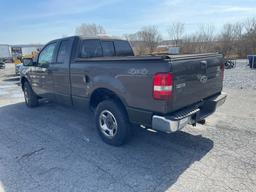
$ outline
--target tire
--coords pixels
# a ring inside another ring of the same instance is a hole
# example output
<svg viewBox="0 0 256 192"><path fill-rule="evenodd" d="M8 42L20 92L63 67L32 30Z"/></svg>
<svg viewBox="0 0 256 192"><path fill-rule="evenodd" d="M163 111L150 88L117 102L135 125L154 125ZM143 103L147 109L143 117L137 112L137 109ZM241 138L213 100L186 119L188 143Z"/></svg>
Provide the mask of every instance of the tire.
<svg viewBox="0 0 256 192"><path fill-rule="evenodd" d="M226 61L224 65L225 67L225 69L230 69L230 65L229 61Z"/></svg>
<svg viewBox="0 0 256 192"><path fill-rule="evenodd" d="M235 68L236 66L236 62L233 62L233 64L232 68Z"/></svg>
<svg viewBox="0 0 256 192"><path fill-rule="evenodd" d="M121 104L112 100L105 100L98 104L95 113L96 126L99 134L103 141L108 144L116 146L119 146L125 144L129 139L131 135L131 126L128 120L128 118L125 110Z"/></svg>
<svg viewBox="0 0 256 192"><path fill-rule="evenodd" d="M26 81L23 86L23 89L25 101L26 105L31 108L35 107L39 105L38 98L37 96L32 89L29 83Z"/></svg>

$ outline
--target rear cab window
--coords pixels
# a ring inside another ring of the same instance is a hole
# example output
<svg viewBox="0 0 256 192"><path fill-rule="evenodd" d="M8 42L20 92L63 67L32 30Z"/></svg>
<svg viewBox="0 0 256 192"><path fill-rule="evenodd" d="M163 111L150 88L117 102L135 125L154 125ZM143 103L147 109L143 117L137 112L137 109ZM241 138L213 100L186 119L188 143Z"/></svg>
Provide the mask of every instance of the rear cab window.
<svg viewBox="0 0 256 192"><path fill-rule="evenodd" d="M128 41L120 40L115 40L114 43L116 54L116 56L134 56L133 51Z"/></svg>
<svg viewBox="0 0 256 192"><path fill-rule="evenodd" d="M122 40L109 40L91 39L85 39L84 41L83 39L81 46L79 58L86 58L105 57L124 56L134 56L133 51L128 41Z"/></svg>
<svg viewBox="0 0 256 192"><path fill-rule="evenodd" d="M103 53L101 45L100 40L94 39L89 39L87 40L83 40L81 50L80 57L85 58L102 57L103 55Z"/></svg>
<svg viewBox="0 0 256 192"><path fill-rule="evenodd" d="M103 56L107 56L112 57L110 56L115 56L115 50L113 41L108 41L102 40L101 43L103 51Z"/></svg>

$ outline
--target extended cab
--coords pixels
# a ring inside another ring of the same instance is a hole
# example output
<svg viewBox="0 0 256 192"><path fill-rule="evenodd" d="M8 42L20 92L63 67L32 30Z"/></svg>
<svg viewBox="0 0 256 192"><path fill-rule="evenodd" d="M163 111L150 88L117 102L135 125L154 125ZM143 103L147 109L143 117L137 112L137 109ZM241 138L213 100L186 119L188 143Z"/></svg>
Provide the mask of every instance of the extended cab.
<svg viewBox="0 0 256 192"><path fill-rule="evenodd" d="M214 53L190 55L140 56L134 56L132 49L128 41L116 39L90 38L84 38L76 36L54 40L45 45L39 54L37 60L26 59L22 62L26 67L21 73L21 84L27 106L32 107L37 106L40 98L47 98L52 101L62 104L82 108L90 107L95 113L96 125L102 139L107 143L114 145L121 145L129 138L131 131L131 124L135 124L161 131L169 133L181 130L185 125L189 124L196 125L197 122L203 123L205 118L211 114L221 105L225 102L226 95L222 93L224 68L222 55Z"/></svg>

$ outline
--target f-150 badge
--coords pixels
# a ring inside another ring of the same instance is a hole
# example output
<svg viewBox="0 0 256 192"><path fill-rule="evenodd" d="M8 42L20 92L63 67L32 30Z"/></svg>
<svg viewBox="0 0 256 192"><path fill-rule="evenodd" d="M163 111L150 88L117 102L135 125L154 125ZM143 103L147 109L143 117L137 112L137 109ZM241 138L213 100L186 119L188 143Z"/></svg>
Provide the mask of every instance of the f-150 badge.
<svg viewBox="0 0 256 192"><path fill-rule="evenodd" d="M148 74L148 70L145 68L140 69L132 68L128 70L128 73L132 75L144 75Z"/></svg>

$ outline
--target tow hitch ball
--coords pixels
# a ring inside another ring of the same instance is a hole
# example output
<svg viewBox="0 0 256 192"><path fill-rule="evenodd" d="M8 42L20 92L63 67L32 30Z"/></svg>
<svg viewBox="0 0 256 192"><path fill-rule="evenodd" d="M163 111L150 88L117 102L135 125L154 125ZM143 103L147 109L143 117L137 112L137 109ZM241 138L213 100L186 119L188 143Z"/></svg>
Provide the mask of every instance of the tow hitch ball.
<svg viewBox="0 0 256 192"><path fill-rule="evenodd" d="M203 119L197 122L198 123L203 125L207 122L205 121L207 120Z"/></svg>
<svg viewBox="0 0 256 192"><path fill-rule="evenodd" d="M192 123L192 126L196 126L196 123L198 123L202 125L203 125L207 122L205 121L207 120L203 119L201 120L200 120L196 122L194 120L194 123Z"/></svg>
<svg viewBox="0 0 256 192"><path fill-rule="evenodd" d="M200 119L200 116L199 118L198 113L195 113L191 118L191 124L192 126L196 126L196 123L200 123L198 124L204 125L206 121L205 119Z"/></svg>

